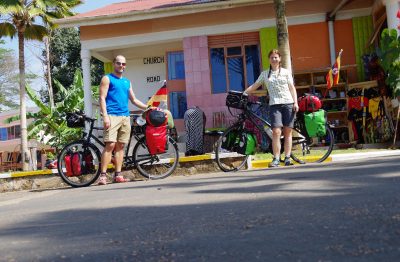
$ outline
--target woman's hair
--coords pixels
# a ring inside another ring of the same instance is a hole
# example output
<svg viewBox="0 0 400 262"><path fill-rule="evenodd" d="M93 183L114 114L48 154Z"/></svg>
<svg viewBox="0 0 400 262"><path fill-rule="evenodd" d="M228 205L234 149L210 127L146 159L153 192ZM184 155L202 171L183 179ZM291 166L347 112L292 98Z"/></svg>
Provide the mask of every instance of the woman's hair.
<svg viewBox="0 0 400 262"><path fill-rule="evenodd" d="M271 55L276 54L280 57L281 57L281 55L279 51L280 50L274 49L273 49L269 52L268 57L269 59ZM271 65L270 65L268 74L268 78L270 77L272 69ZM279 68L278 75L280 74L281 66L281 62L279 62Z"/></svg>

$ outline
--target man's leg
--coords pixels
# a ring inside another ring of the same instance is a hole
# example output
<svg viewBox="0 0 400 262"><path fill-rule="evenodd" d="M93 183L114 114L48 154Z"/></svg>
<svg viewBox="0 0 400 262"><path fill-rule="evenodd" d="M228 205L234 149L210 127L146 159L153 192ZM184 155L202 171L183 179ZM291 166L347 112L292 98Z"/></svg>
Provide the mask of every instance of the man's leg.
<svg viewBox="0 0 400 262"><path fill-rule="evenodd" d="M115 147L115 172L121 172L123 162L124 148L124 143L116 142Z"/></svg>
<svg viewBox="0 0 400 262"><path fill-rule="evenodd" d="M112 157L112 153L115 147L115 143L113 142L105 142L105 147L102 154L101 159L101 173L100 175L98 184L100 185L104 185L107 183L107 179L106 174L108 165L110 162Z"/></svg>

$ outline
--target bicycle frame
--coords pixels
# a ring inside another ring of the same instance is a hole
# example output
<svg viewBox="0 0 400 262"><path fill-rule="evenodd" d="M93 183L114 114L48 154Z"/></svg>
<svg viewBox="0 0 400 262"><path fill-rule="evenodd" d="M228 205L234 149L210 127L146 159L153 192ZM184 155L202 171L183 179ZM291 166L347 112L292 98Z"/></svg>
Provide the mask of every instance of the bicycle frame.
<svg viewBox="0 0 400 262"><path fill-rule="evenodd" d="M272 129L271 125L267 120L256 114L257 110L261 108L263 104L259 102L247 102L246 108L239 114L238 119L234 125L242 125L247 120L248 120L255 125L254 126L262 133L260 134L267 135L272 141L272 137L266 132L265 127ZM292 143L295 144L301 143L305 141L306 139L310 139L307 136L303 135L304 132L295 127L292 129L299 135L295 136L292 136ZM252 105L257 105L260 107L254 112L251 108ZM261 124L257 121L257 120L261 122ZM295 121L297 121L297 116ZM282 140L283 136L281 136Z"/></svg>
<svg viewBox="0 0 400 262"><path fill-rule="evenodd" d="M89 122L90 123L90 127L88 132L84 131L82 137L82 139L86 141L88 143L92 143L91 139L92 139L104 148L106 144L94 135L93 134L93 130L104 130L104 128L100 127L95 127L94 124L96 120L97 119L86 117L85 116L85 121ZM126 166L131 165L135 165L135 162L132 157L128 155L129 153L129 149L133 138L137 141L139 141L140 137L135 131L135 129L134 122L135 122L138 115L134 114L133 117L133 121L131 124L131 132L130 136L129 141L125 150L124 159L124 163ZM149 154L149 159L153 158Z"/></svg>

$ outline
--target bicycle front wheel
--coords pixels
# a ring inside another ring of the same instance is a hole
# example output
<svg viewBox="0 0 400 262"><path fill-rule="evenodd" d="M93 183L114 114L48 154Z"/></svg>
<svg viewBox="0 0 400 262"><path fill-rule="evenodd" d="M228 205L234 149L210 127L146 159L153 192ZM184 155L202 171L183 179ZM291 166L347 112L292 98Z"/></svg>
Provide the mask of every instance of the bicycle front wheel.
<svg viewBox="0 0 400 262"><path fill-rule="evenodd" d="M243 130L240 126L235 125L227 129L218 140L215 151L215 158L218 165L222 171L226 172L237 171L243 168L245 165L249 156L240 154L234 151L234 147L235 141L238 136Z"/></svg>
<svg viewBox="0 0 400 262"><path fill-rule="evenodd" d="M146 144L145 136L138 141L133 149L133 159L136 167L139 173L143 176L150 179L161 179L165 178L169 176L174 172L177 167L179 161L179 157L178 148L176 142L172 138L168 137L167 144L167 150L163 153L154 155L150 154L148 148Z"/></svg>
<svg viewBox="0 0 400 262"><path fill-rule="evenodd" d="M317 163L325 161L329 156L333 150L334 142L334 138L333 133L329 126L326 124L326 134L321 136L309 137L296 129L293 130L292 152L291 156L293 160L299 163Z"/></svg>
<svg viewBox="0 0 400 262"><path fill-rule="evenodd" d="M84 140L80 140L71 143L65 146L61 151L59 155L57 164L58 172L64 182L73 187L83 187L88 186L95 182L98 178L100 174L100 168L101 154L99 149L94 145Z"/></svg>

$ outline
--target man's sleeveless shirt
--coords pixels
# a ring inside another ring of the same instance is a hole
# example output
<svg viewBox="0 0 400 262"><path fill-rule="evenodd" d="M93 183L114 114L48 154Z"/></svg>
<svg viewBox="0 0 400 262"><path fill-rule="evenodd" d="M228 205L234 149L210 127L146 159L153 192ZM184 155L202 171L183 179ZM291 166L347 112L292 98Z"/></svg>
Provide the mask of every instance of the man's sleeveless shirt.
<svg viewBox="0 0 400 262"><path fill-rule="evenodd" d="M106 107L108 115L121 116L129 116L130 112L128 106L129 96L130 82L126 77L119 78L112 74L107 74L110 82L108 91L106 99Z"/></svg>

